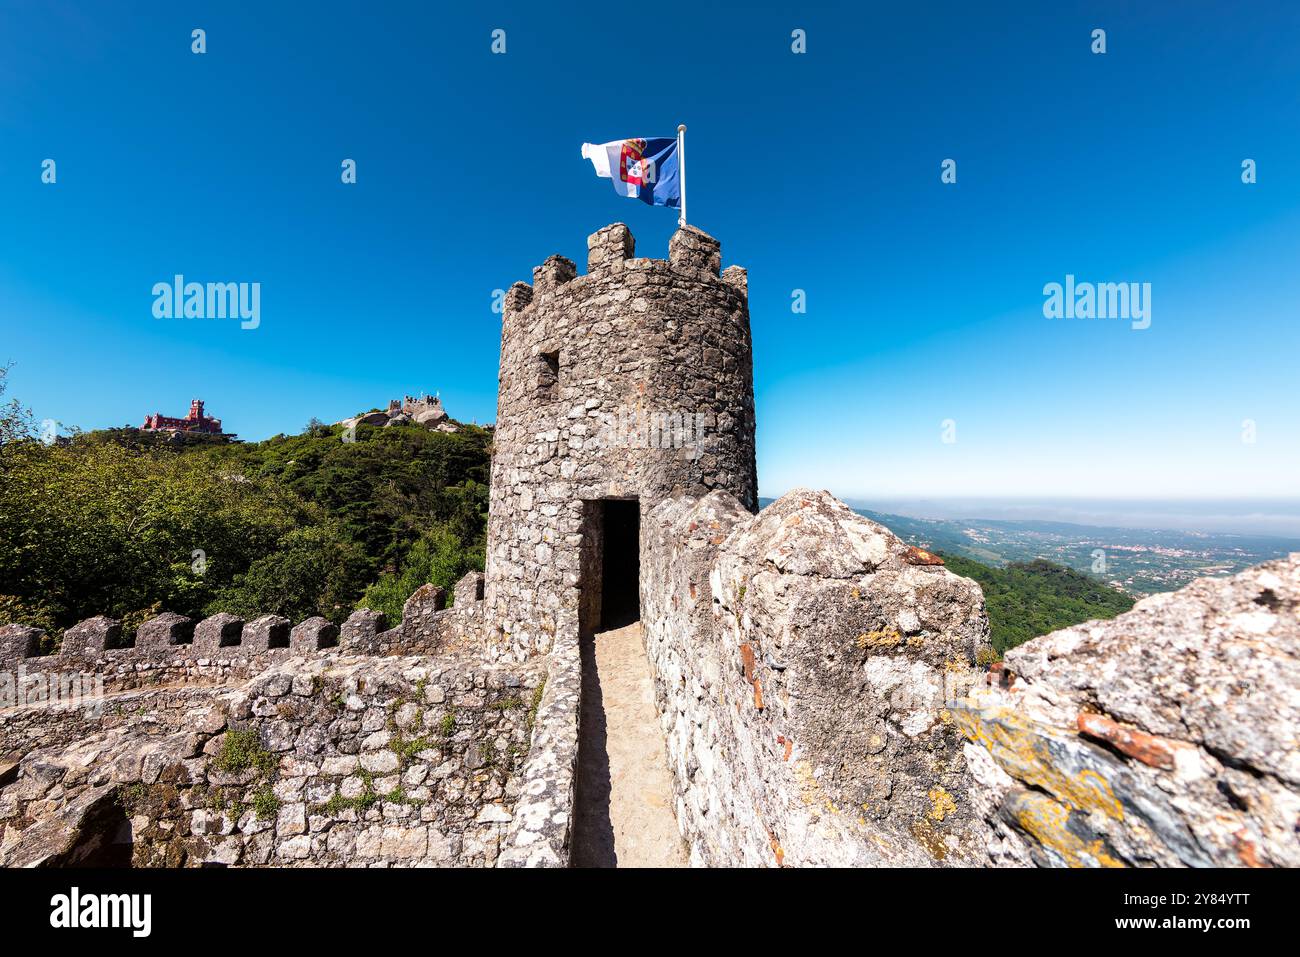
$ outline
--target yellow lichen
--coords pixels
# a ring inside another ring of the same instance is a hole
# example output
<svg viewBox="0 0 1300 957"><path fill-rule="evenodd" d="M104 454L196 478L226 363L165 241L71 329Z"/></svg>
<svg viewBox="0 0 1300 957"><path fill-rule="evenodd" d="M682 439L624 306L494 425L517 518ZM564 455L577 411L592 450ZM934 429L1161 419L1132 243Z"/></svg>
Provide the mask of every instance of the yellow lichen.
<svg viewBox="0 0 1300 957"><path fill-rule="evenodd" d="M890 628L885 630L873 631L859 635L856 641L859 648L891 648L896 646L903 640L897 628Z"/></svg>
<svg viewBox="0 0 1300 957"><path fill-rule="evenodd" d="M1049 748L1049 739L1025 718L1007 707L978 712L962 708L954 714L955 723L969 739L983 745L997 762L1014 777L1027 784L1042 789L1073 808L1087 812L1097 811L1114 820L1123 820L1124 813L1108 782L1096 772L1087 768L1072 776L1056 766Z"/></svg>
<svg viewBox="0 0 1300 957"><path fill-rule="evenodd" d="M935 860L945 859L948 849L941 833L936 830L931 822L923 819L913 822L911 829L913 834Z"/></svg>
<svg viewBox="0 0 1300 957"><path fill-rule="evenodd" d="M941 823L947 815L955 812L957 808L955 800L941 785L929 790L928 796L932 806L928 814L931 820Z"/></svg>
<svg viewBox="0 0 1300 957"><path fill-rule="evenodd" d="M1101 838L1086 842L1068 828L1070 809L1044 795L1025 792L1017 799L1016 820L1022 829L1033 836L1040 844L1057 852L1069 867L1099 866L1109 868L1124 867L1123 863L1106 853Z"/></svg>

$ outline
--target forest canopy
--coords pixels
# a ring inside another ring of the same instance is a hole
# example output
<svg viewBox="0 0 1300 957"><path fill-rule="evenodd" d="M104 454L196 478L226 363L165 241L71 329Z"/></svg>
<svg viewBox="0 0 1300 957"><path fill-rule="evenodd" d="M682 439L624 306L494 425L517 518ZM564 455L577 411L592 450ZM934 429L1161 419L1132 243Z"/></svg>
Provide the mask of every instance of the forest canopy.
<svg viewBox="0 0 1300 957"><path fill-rule="evenodd" d="M1099 580L1058 564L1040 559L1022 563L1016 562L997 568L960 556L944 554L945 565L953 573L976 580L984 592L991 630L991 642L998 655L1035 637L1089 620L1111 618L1132 608L1134 599Z"/></svg>

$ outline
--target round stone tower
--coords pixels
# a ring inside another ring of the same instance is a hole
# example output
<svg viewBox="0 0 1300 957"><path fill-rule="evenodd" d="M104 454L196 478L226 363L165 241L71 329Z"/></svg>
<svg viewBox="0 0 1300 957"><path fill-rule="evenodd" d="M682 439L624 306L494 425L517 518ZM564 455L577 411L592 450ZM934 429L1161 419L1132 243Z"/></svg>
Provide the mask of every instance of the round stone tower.
<svg viewBox="0 0 1300 957"><path fill-rule="evenodd" d="M634 258L634 237L621 222L588 237L588 274L579 277L571 260L554 255L533 271L533 285L515 283L505 300L486 565L485 622L505 657L522 658L549 651L556 637L614 627L639 617L638 547L641 517L663 498L679 493L701 496L714 489L726 489L753 511L757 503L752 358L745 269L733 265L720 273L720 242L692 227L680 228L670 241L668 260Z"/></svg>

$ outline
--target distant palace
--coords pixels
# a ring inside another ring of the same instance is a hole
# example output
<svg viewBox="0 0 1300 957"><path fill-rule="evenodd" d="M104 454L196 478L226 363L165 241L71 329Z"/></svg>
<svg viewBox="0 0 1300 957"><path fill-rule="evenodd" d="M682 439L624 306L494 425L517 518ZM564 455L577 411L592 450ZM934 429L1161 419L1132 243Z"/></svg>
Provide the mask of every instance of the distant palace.
<svg viewBox="0 0 1300 957"><path fill-rule="evenodd" d="M187 416L183 418L165 416L157 412L146 417L139 430L149 432L172 432L203 433L217 435L223 434L221 420L204 414L204 402L200 399L193 399Z"/></svg>

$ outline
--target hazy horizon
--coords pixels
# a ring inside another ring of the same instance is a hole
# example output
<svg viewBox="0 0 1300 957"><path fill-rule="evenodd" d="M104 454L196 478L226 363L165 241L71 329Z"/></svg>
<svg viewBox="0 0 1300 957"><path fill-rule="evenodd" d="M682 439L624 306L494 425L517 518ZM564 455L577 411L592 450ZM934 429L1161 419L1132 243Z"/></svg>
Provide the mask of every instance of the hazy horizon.
<svg viewBox="0 0 1300 957"><path fill-rule="evenodd" d="M1272 537L1293 541L1300 547L1300 498L1201 498L1137 499L1053 497L939 497L905 498L840 495L853 508L923 519L1009 521L1048 521L1098 527L1110 527L1157 531L1161 530Z"/></svg>

